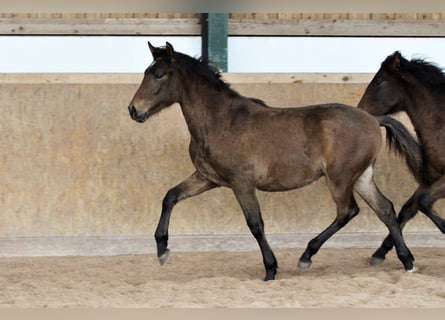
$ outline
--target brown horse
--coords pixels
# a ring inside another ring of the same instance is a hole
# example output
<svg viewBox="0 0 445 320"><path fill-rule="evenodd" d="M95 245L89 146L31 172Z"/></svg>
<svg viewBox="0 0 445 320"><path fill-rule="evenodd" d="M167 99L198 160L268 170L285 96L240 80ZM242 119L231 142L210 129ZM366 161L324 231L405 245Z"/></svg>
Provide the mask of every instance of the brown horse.
<svg viewBox="0 0 445 320"><path fill-rule="evenodd" d="M310 241L299 261L299 268L308 268L311 263L311 258L329 238L358 214L359 208L354 197L354 189L369 204L388 228L396 244L397 253L406 270L413 270L413 257L405 243L391 202L380 193L373 180L373 166L381 145L381 136L378 121L366 112L352 107L338 104L330 104L293 108L274 108L266 106L262 101L242 96L220 79L220 74L205 61L175 51L169 42L165 47L154 47L149 43L154 62L146 69L143 80L128 108L132 120L142 123L154 114L176 102L180 105L191 136L189 152L196 171L188 178L168 191L163 200L161 216L155 233L158 255L161 264L165 263L169 253L167 246L169 221L173 207L177 202L214 188L224 186L232 189L244 213L247 223L261 250L266 273L265 280L274 279L277 271L277 261L265 237L264 226L256 193L257 189L265 191L285 191L305 186L324 176L337 207L337 215L333 223L319 235Z"/></svg>
<svg viewBox="0 0 445 320"><path fill-rule="evenodd" d="M407 165L419 184L419 187L403 206L398 217L399 222L402 229L408 220L414 217L419 210L429 217L443 234L445 230L445 220L435 213L432 207L437 200L445 197L445 76L443 72L436 66L421 59L406 60L399 52L395 52L383 61L380 68L368 86L358 106L373 115L385 115L403 111L407 113L414 126L420 146L413 146L400 152L411 165ZM388 236L379 249L375 252L371 261L373 263L379 263L383 261L387 252L393 247L393 237ZM420 160L411 161L415 158Z"/></svg>

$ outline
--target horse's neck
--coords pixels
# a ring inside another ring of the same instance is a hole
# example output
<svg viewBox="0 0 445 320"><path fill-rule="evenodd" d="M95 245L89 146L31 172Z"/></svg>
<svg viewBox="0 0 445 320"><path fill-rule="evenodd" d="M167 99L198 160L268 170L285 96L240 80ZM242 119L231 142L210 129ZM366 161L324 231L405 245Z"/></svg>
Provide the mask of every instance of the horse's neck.
<svg viewBox="0 0 445 320"><path fill-rule="evenodd" d="M198 87L194 87L186 91L180 102L181 108L189 130L193 139L203 139L205 135L206 135L224 122L225 118L224 115L224 111L228 109L226 105L230 103L228 94L210 90L212 91Z"/></svg>
<svg viewBox="0 0 445 320"><path fill-rule="evenodd" d="M430 89L423 87L419 87L412 91L411 96L404 109L407 113L418 135L421 140L427 140L431 135L436 134L438 130L445 130L445 114L443 111L442 104L445 103L445 95L440 96L440 93L433 93Z"/></svg>

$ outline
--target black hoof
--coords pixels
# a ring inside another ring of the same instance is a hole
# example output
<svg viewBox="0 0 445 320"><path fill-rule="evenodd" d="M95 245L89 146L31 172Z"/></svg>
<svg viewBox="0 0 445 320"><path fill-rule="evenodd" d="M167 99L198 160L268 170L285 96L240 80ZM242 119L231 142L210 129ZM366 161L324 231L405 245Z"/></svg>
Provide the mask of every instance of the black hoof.
<svg viewBox="0 0 445 320"><path fill-rule="evenodd" d="M417 268L413 266L412 269L408 270L405 270L409 273L413 273L417 272Z"/></svg>
<svg viewBox="0 0 445 320"><path fill-rule="evenodd" d="M370 261L370 265L378 265L382 263L385 259L387 252L392 249L392 245L387 245L385 244L386 240L385 238L385 242L382 245L382 246L377 249L373 254ZM388 237L389 241L392 241L392 239Z"/></svg>
<svg viewBox="0 0 445 320"><path fill-rule="evenodd" d="M415 268L413 264L414 259L409 259L404 261L403 260L404 267L407 272L411 272L415 271Z"/></svg>
<svg viewBox="0 0 445 320"><path fill-rule="evenodd" d="M166 249L166 250L163 254L158 257L160 264L160 265L164 265L167 261L169 257L170 252L169 249Z"/></svg>
<svg viewBox="0 0 445 320"><path fill-rule="evenodd" d="M298 268L301 270L305 270L309 269L312 263L311 261L305 261L299 260L298 264Z"/></svg>
<svg viewBox="0 0 445 320"><path fill-rule="evenodd" d="M277 272L275 268L274 270L270 270L266 271L266 275L264 279L264 281L268 281L276 279L275 278L275 276Z"/></svg>
<svg viewBox="0 0 445 320"><path fill-rule="evenodd" d="M378 265L382 263L385 259L384 257L374 256L372 256L370 261L370 265Z"/></svg>

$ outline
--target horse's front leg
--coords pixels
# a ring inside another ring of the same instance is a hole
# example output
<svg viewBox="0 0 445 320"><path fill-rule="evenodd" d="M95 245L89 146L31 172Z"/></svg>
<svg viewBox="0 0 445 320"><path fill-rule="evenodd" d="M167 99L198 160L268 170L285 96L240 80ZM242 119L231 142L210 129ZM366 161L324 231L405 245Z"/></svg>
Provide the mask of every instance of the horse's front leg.
<svg viewBox="0 0 445 320"><path fill-rule="evenodd" d="M408 221L414 217L417 213L419 208L418 205L418 196L416 191L402 207L398 216L397 220L401 230L402 230ZM384 240L381 245L374 253L370 261L370 265L376 265L382 263L385 259L387 252L391 250L394 246L394 242L390 233Z"/></svg>
<svg viewBox="0 0 445 320"><path fill-rule="evenodd" d="M445 197L445 175L430 186L425 186L421 185L403 206L398 217L398 222L402 230L407 222L415 216L418 210L422 212L440 229L442 233L445 233L445 220L432 209L433 204L438 200ZM373 255L371 260L371 264L378 264L384 261L387 252L392 249L394 243L391 235L388 235L380 246Z"/></svg>
<svg viewBox="0 0 445 320"><path fill-rule="evenodd" d="M272 280L274 279L278 268L277 261L266 239L264 231L264 223L262 218L258 201L255 192L255 187L249 188L243 186L241 187L232 187L232 188L245 216L249 229L257 241L260 247L262 253L263 261L266 271L265 281Z"/></svg>
<svg viewBox="0 0 445 320"><path fill-rule="evenodd" d="M436 213L432 208L435 202L441 199L445 198L445 176L442 176L430 186L431 187L425 191L419 198L419 210L425 214L439 229L443 233L445 233L445 219Z"/></svg>
<svg viewBox="0 0 445 320"><path fill-rule="evenodd" d="M176 186L170 189L166 194L163 200L161 216L155 233L155 237L157 245L157 253L161 266L167 261L169 255L168 244L168 228L172 210L176 203L187 198L195 196L219 186L207 180L197 172L196 172L188 178Z"/></svg>

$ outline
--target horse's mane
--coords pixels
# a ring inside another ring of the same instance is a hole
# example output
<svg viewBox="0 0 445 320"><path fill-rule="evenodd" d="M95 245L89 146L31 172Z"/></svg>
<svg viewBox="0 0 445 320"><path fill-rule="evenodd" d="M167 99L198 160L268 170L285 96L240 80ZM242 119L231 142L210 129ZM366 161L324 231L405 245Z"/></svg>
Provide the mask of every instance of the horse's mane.
<svg viewBox="0 0 445 320"><path fill-rule="evenodd" d="M173 57L176 64L187 72L193 73L206 80L209 85L214 88L220 91L221 90L228 89L231 91L236 92L230 88L230 84L227 83L221 79L221 74L219 70L215 67L211 65L209 60L202 57L198 58L194 58L185 54L175 51L174 50ZM158 59L160 58L168 60L168 56L165 47L157 47L155 54Z"/></svg>
<svg viewBox="0 0 445 320"><path fill-rule="evenodd" d="M267 106L264 101L256 98L247 98L242 96L235 90L231 88L229 83L225 82L221 77L221 72L215 67L211 65L211 61L203 57L195 58L180 52L174 51L174 58L177 65L181 68L188 72L195 74L200 77L206 80L207 84L211 87L219 91L227 90L231 96L238 97L242 97L264 106ZM156 49L155 55L159 58L168 58L165 48L161 47Z"/></svg>
<svg viewBox="0 0 445 320"><path fill-rule="evenodd" d="M445 76L442 69L435 64L424 60L425 59L413 59L406 65L406 69L416 76L419 81L435 86L445 86Z"/></svg>
<svg viewBox="0 0 445 320"><path fill-rule="evenodd" d="M445 86L445 75L443 70L437 65L435 63L429 62L424 59L419 58L415 58L408 60L402 57L400 61L400 65L402 69L412 74L416 79L425 84L432 86L438 87Z"/></svg>

